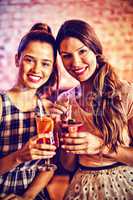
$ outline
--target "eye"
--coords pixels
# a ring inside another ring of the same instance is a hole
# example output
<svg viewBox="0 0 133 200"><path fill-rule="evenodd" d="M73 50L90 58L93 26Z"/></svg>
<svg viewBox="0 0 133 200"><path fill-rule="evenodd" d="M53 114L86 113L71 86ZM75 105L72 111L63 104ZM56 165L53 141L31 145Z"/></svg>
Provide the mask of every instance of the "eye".
<svg viewBox="0 0 133 200"><path fill-rule="evenodd" d="M87 49L80 49L79 52L79 54L84 56L85 55L89 52L88 51Z"/></svg>
<svg viewBox="0 0 133 200"><path fill-rule="evenodd" d="M34 63L34 59L33 59L30 57L25 57L24 60L28 63Z"/></svg>
<svg viewBox="0 0 133 200"><path fill-rule="evenodd" d="M61 55L62 59L67 59L65 60L70 59L72 58L72 55L70 54L63 54Z"/></svg>
<svg viewBox="0 0 133 200"><path fill-rule="evenodd" d="M48 62L43 62L42 65L44 67L50 67L52 65Z"/></svg>

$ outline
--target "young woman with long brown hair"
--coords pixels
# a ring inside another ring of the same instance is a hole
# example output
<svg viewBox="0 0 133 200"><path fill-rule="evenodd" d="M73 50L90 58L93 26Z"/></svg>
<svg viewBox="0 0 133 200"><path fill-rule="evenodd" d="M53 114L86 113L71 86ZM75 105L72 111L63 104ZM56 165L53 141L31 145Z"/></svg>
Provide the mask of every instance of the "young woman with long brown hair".
<svg viewBox="0 0 133 200"><path fill-rule="evenodd" d="M89 24L81 20L69 20L64 22L57 33L56 43L65 68L69 74L79 81L80 85L67 91L60 95L56 104L53 109L53 113L60 116L65 115L70 103L71 107L71 117L78 121L82 122L83 126L77 131L76 129L70 128L68 134L62 136L61 140L62 144L61 162L65 169L76 171L64 198L66 200L89 200L122 199L129 200L133 199L133 149L132 145L133 141L133 84L130 84L125 81L120 81L113 70L112 66L108 63L104 57L102 46L93 29Z"/></svg>

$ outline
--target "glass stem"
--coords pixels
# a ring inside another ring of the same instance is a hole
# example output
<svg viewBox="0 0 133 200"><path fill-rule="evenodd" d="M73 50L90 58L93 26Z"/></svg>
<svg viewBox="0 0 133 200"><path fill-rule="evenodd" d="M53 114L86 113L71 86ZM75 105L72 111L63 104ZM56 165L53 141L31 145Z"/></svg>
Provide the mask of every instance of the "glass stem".
<svg viewBox="0 0 133 200"><path fill-rule="evenodd" d="M45 160L45 164L48 165L50 165L50 159L49 158Z"/></svg>

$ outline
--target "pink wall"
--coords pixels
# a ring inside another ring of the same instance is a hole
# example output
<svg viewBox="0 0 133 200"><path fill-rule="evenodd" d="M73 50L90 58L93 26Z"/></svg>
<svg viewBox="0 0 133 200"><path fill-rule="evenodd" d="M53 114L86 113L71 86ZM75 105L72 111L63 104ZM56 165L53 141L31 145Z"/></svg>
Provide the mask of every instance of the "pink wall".
<svg viewBox="0 0 133 200"><path fill-rule="evenodd" d="M64 20L75 18L82 19L88 21L95 29L103 45L106 57L115 68L121 78L128 79L126 80L132 81L133 73L133 35L133 0L119 0L115 1L111 0L94 0L96 1L88 0L1 0L0 3L0 89L7 89L11 87L14 83L17 75L17 69L14 63L14 56L16 52L18 43L23 35L29 30L33 23L40 22L45 22L49 24L53 29L54 35L56 35L58 29ZM77 82L73 81L70 81L68 76L61 65L60 65L62 76L61 82L61 86L66 87L72 86Z"/></svg>

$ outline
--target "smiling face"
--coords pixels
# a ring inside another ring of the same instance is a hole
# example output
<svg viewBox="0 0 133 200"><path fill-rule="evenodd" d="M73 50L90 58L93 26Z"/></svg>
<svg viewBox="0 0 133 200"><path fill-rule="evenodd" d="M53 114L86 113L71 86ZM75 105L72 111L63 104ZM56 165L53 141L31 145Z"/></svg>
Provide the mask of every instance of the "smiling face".
<svg viewBox="0 0 133 200"><path fill-rule="evenodd" d="M22 86L23 87L31 88L32 89L36 89L38 88L48 80L52 72L53 68L54 59L53 50L52 46L48 43L47 42L33 41L26 46L25 50L21 53L20 57L16 56L16 66L19 67L19 75L18 84Z"/></svg>
<svg viewBox="0 0 133 200"><path fill-rule="evenodd" d="M90 49L82 43L79 39L72 37L68 37L63 40L60 45L60 53L64 66L69 73L80 82L88 80L93 74L95 72L96 68L96 57L92 50Z"/></svg>

